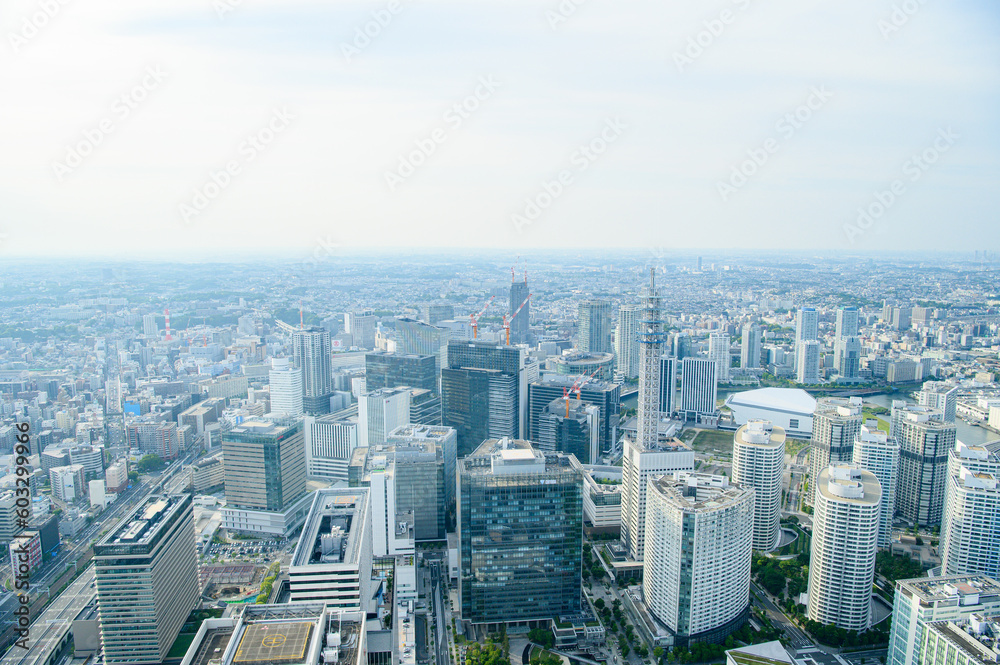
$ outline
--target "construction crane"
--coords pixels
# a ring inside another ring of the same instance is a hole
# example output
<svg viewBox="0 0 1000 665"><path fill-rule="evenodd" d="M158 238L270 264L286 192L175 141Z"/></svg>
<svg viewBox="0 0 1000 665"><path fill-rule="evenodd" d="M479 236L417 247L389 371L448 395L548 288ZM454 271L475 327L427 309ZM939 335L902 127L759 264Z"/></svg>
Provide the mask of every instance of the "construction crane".
<svg viewBox="0 0 1000 665"><path fill-rule="evenodd" d="M569 408L570 396L574 390L577 394L577 400L581 400L581 390L584 385L598 373L599 369L589 375L581 374L574 383L568 390L564 388L565 412L565 417L569 417Z"/></svg>
<svg viewBox="0 0 1000 665"><path fill-rule="evenodd" d="M505 314L503 320L503 325L506 335L506 345L510 346L510 325L513 320L520 312L529 301L532 295L533 294L529 294L513 314L508 318Z"/></svg>
<svg viewBox="0 0 1000 665"><path fill-rule="evenodd" d="M485 313L493 301L496 296L491 296L491 297L486 304L479 313L474 315L470 314L471 326L472 326L473 334L474 339L477 339L478 333L478 321Z"/></svg>

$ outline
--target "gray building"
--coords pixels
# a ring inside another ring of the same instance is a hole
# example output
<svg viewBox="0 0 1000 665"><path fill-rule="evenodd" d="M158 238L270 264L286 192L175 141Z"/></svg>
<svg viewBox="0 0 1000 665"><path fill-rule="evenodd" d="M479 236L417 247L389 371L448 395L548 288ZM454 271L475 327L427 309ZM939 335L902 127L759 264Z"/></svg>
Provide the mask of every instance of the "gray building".
<svg viewBox="0 0 1000 665"><path fill-rule="evenodd" d="M398 353L389 353L380 351L365 354L365 390L371 392L383 388L411 387L425 389L436 393L438 389L438 378L436 368L436 356Z"/></svg>
<svg viewBox="0 0 1000 665"><path fill-rule="evenodd" d="M125 665L158 664L164 660L188 615L197 606L200 590L191 495L151 496L139 505L94 547L94 559L104 660L109 665Z"/></svg>
<svg viewBox="0 0 1000 665"><path fill-rule="evenodd" d="M303 371L303 408L306 414L319 415L330 412L330 397L333 393L331 356L331 343L329 331L325 328L312 326L293 332L293 365Z"/></svg>
<svg viewBox="0 0 1000 665"><path fill-rule="evenodd" d="M552 401L539 416L539 435L536 443L538 448L543 451L560 452L574 455L583 464L596 464L599 452L599 408L577 400L568 400L560 398Z"/></svg>
<svg viewBox="0 0 1000 665"><path fill-rule="evenodd" d="M578 313L579 315L577 349L582 352L601 353L613 353L611 313L611 305L609 301L603 300L588 300L579 304Z"/></svg>
<svg viewBox="0 0 1000 665"><path fill-rule="evenodd" d="M956 427L954 423L943 422L941 411L920 407L912 407L907 409L894 409L894 420L898 431L897 440L901 447L896 505L898 515L913 524L924 525L940 525L943 514L945 490L948 477L948 454L956 445Z"/></svg>
<svg viewBox="0 0 1000 665"><path fill-rule="evenodd" d="M618 436L621 385L609 382L591 380L583 385L578 392L573 390L572 398L598 407L600 412L599 435L600 451L610 451ZM547 373L528 386L528 423L527 430L529 440L538 442L540 437L539 420L541 414L553 400L564 397L566 391L574 384L576 377Z"/></svg>
<svg viewBox="0 0 1000 665"><path fill-rule="evenodd" d="M836 398L820 398L817 402L812 421L811 449L809 455L811 480L807 498L808 503L814 505L816 485L815 481L823 470L833 463L850 463L853 459L853 448L855 440L860 434L862 425L862 399L857 397L848 399Z"/></svg>
<svg viewBox="0 0 1000 665"><path fill-rule="evenodd" d="M487 440L469 456L459 461L459 601L462 620L494 630L503 623L546 627L551 619L580 612L581 608L582 516L583 471L575 457L561 453L549 453L536 450L527 440Z"/></svg>
<svg viewBox="0 0 1000 665"><path fill-rule="evenodd" d="M523 307L518 314L509 321L510 329L510 343L515 344L528 343L530 316L530 302L525 302L529 295L529 290L526 273L524 280L520 281L513 279L510 289L509 309L508 314L513 315L524 302Z"/></svg>

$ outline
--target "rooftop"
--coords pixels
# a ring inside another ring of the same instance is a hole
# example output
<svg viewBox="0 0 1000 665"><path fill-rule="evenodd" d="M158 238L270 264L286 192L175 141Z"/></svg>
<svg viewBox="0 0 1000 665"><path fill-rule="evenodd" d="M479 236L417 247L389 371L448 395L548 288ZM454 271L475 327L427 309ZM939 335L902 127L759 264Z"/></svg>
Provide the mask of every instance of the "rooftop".
<svg viewBox="0 0 1000 665"><path fill-rule="evenodd" d="M748 495L752 495L753 489L745 489L740 485L730 483L726 476L689 472L679 472L661 476L651 480L651 487L676 507L686 511L706 511L721 508L744 500Z"/></svg>
<svg viewBox="0 0 1000 665"><path fill-rule="evenodd" d="M356 563L360 556L360 527L368 517L368 488L331 488L314 491L313 501L291 561L292 566L351 563Z"/></svg>
<svg viewBox="0 0 1000 665"><path fill-rule="evenodd" d="M727 399L726 405L732 407L732 405L766 409L796 414L806 417L812 416L818 402L809 393L801 389L768 387L731 394Z"/></svg>
<svg viewBox="0 0 1000 665"><path fill-rule="evenodd" d="M734 436L735 442L746 445L752 445L770 448L775 448L784 444L786 437L784 429L762 420L751 420L746 424L740 427Z"/></svg>
<svg viewBox="0 0 1000 665"><path fill-rule="evenodd" d="M191 496L186 494L166 495L152 495L138 505L111 531L100 540L95 548L95 555L122 553L109 548L141 548L148 552L150 547L157 541L164 528L178 512L191 505ZM138 554L145 552L134 552Z"/></svg>
<svg viewBox="0 0 1000 665"><path fill-rule="evenodd" d="M919 578L900 580L896 583L899 589L926 602L954 600L960 596L974 595L985 596L1000 596L1000 583L988 577L981 575L954 575L925 578Z"/></svg>

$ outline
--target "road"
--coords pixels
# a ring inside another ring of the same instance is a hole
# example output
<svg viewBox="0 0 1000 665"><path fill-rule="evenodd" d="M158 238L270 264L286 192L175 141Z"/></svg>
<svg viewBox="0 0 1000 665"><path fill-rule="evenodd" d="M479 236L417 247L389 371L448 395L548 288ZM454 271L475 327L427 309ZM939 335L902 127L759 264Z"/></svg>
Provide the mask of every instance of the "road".
<svg viewBox="0 0 1000 665"><path fill-rule="evenodd" d="M790 621L775 603L771 601L767 594L755 584L751 582L751 590L759 599L759 604L773 624L781 628L789 639L789 645L796 649L813 645L812 640L799 628Z"/></svg>
<svg viewBox="0 0 1000 665"><path fill-rule="evenodd" d="M853 665L878 665L886 660L888 648L883 648L847 653L841 653L840 656Z"/></svg>

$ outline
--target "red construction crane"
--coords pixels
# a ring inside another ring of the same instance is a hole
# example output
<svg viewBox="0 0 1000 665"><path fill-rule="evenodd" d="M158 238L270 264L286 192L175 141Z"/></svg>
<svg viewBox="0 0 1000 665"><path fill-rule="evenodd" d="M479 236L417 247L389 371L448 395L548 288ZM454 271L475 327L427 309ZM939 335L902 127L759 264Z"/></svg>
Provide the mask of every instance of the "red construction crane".
<svg viewBox="0 0 1000 665"><path fill-rule="evenodd" d="M526 298L517 309L509 318L505 314L503 320L503 325L506 335L506 345L510 346L510 324L529 301L532 295L530 292Z"/></svg>
<svg viewBox="0 0 1000 665"><path fill-rule="evenodd" d="M479 313L474 315L470 314L471 325L473 330L474 339L477 339L478 333L478 319L482 317L485 313L496 296L491 296L491 297L486 304Z"/></svg>
<svg viewBox="0 0 1000 665"><path fill-rule="evenodd" d="M576 380L572 386L567 390L564 387L564 396L566 408L566 417L569 417L569 406L570 396L574 390L577 394L577 400L580 400L581 396L581 388L600 370L596 370L589 375L581 374Z"/></svg>

